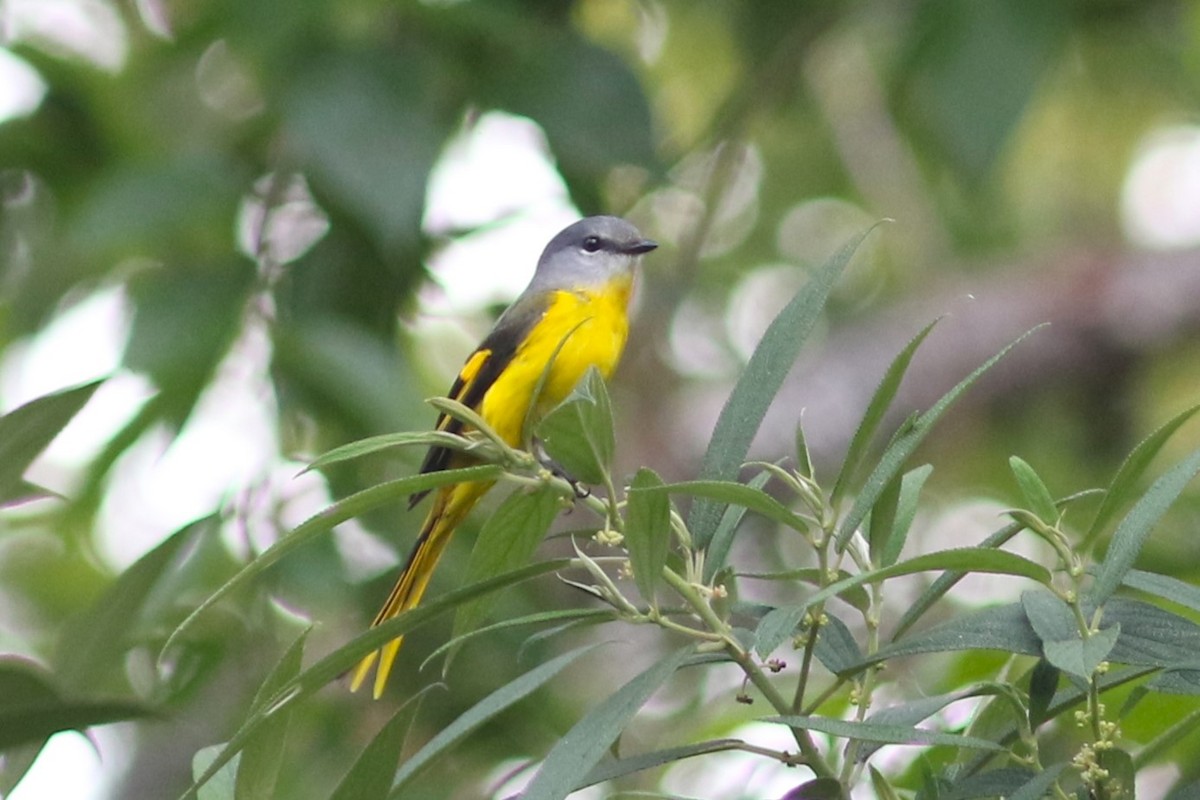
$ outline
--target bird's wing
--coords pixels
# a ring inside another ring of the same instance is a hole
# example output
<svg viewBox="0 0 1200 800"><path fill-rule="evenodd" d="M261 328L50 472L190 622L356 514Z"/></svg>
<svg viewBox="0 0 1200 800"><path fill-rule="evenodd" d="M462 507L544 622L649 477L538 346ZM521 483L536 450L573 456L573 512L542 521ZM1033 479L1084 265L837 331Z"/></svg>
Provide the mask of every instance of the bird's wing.
<svg viewBox="0 0 1200 800"><path fill-rule="evenodd" d="M547 310L548 294L529 297L522 296L501 317L486 338L467 359L446 396L477 411L484 396L510 363L522 343ZM434 446L428 450L420 470L422 474L448 469L454 451L446 447ZM452 433L461 433L464 427L462 421L440 413L435 426L437 430ZM413 507L427 494L429 490L413 494L410 498L409 507Z"/></svg>

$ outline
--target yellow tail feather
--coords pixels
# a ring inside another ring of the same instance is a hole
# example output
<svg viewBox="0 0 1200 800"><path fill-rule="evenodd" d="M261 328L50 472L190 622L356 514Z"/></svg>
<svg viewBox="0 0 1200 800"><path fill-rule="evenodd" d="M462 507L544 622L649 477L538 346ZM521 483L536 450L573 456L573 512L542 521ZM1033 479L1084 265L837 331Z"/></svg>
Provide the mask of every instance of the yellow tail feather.
<svg viewBox="0 0 1200 800"><path fill-rule="evenodd" d="M434 570L455 529L493 482L455 484L440 490L423 524L419 537L406 565L372 624L375 627L418 605L427 587ZM398 637L362 659L356 668L350 686L351 691L359 691L378 658L372 695L376 700L382 695L403 638Z"/></svg>

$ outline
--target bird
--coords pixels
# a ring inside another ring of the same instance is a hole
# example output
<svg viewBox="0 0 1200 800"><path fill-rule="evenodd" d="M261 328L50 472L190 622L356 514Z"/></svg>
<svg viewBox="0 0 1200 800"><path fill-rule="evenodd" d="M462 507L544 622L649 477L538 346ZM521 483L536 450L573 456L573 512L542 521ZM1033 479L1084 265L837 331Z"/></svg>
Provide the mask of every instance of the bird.
<svg viewBox="0 0 1200 800"><path fill-rule="evenodd" d="M566 398L592 366L607 380L617 365L627 341L629 302L640 257L659 246L643 236L633 224L617 216L590 216L569 225L551 239L542 252L529 285L496 321L495 326L466 360L446 396L476 411L507 444L520 448L527 417L535 421ZM420 604L437 563L456 528L495 481L455 483L438 488L407 561L387 599L372 622L373 628ZM399 636L361 659L349 686L355 692L364 684L378 661L373 687L374 699L382 696L403 638ZM424 474L471 464L471 456L440 446L430 447L419 471ZM435 429L452 433L465 433L464 423L443 413L437 419ZM430 492L426 491L410 496L410 510Z"/></svg>

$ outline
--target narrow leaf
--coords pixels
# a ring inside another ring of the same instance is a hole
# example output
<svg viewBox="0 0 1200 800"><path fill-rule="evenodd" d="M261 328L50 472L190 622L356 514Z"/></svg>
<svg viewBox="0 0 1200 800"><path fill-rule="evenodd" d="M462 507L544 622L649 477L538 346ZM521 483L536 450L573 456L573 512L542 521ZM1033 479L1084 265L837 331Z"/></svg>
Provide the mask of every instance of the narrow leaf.
<svg viewBox="0 0 1200 800"><path fill-rule="evenodd" d="M885 708L873 713L866 718L865 722L872 724L896 726L910 726L915 728L917 724L926 720L949 705L970 698L990 696L998 693L997 687L990 684L982 684L956 692L921 698ZM881 743L865 743L855 754L858 761L865 762L880 748Z"/></svg>
<svg viewBox="0 0 1200 800"><path fill-rule="evenodd" d="M387 796L400 759L405 741L425 694L432 687L428 687L405 703L380 730L359 756L330 796L330 800L384 800Z"/></svg>
<svg viewBox="0 0 1200 800"><path fill-rule="evenodd" d="M1060 670L1045 659L1040 659L1031 672L1029 688L1029 703L1028 716L1031 729L1035 729L1050 718L1047 711L1057 691L1060 674Z"/></svg>
<svg viewBox="0 0 1200 800"><path fill-rule="evenodd" d="M1044 800L1060 774L1064 772L1069 765L1066 763L1058 763L1042 770L1010 795L1008 795L1008 800Z"/></svg>
<svg viewBox="0 0 1200 800"><path fill-rule="evenodd" d="M935 604L969 573L962 570L951 570L940 575L906 610L892 635L893 640L899 639ZM1025 527L1018 523L1012 523L986 537L977 547L994 549L1002 546L1019 533Z"/></svg>
<svg viewBox="0 0 1200 800"><path fill-rule="evenodd" d="M283 763L285 746L291 719L291 707L287 706L267 715L266 721L246 744L237 767L235 786L235 799L240 800L275 797L278 779ZM292 643L258 690L251 708L262 709L271 697L299 673L307 634L307 630Z"/></svg>
<svg viewBox="0 0 1200 800"><path fill-rule="evenodd" d="M1044 584L1051 582L1051 574L1044 566L1006 551L971 548L963 548L930 553L887 567L862 573L834 582L797 605L782 606L768 613L760 623L756 633L756 651L761 655L771 652L780 645L799 623L807 609L855 586L877 583L895 577L924 571L954 568L975 572L1005 574L1032 579Z"/></svg>
<svg viewBox="0 0 1200 800"><path fill-rule="evenodd" d="M1041 325L1023 334L979 367L938 400L931 408L918 416L912 424L902 427L885 450L874 470L870 473L849 512L843 520L837 535L838 547L844 548L888 485L946 410L974 383L1014 347L1041 327Z"/></svg>
<svg viewBox="0 0 1200 800"><path fill-rule="evenodd" d="M1200 410L1200 403L1180 413L1154 431L1134 448L1121 465L1108 488L1092 522L1082 540L1081 549L1091 545L1115 516L1118 509L1131 500L1148 466L1173 434Z"/></svg>
<svg viewBox="0 0 1200 800"><path fill-rule="evenodd" d="M663 481L653 470L643 467L637 473L631 483L628 493L625 530L625 543L629 554L632 571L639 590L648 603L656 606L655 589L667 560L671 534L670 501L666 493L652 490L664 486Z"/></svg>
<svg viewBox="0 0 1200 800"><path fill-rule="evenodd" d="M401 790L417 775L439 757L482 725L539 689L577 660L601 645L593 644L582 647L559 656L538 666L485 697L443 729L414 755L403 764L395 776L389 796L395 798L402 797Z"/></svg>
<svg viewBox="0 0 1200 800"><path fill-rule="evenodd" d="M725 566L737 530L748 509L744 506L735 503L731 503L725 507L718 525L713 535L705 557L703 577L706 582L712 581L717 572ZM761 491L771 477L770 473L764 470L749 480L745 485L752 490Z"/></svg>
<svg viewBox="0 0 1200 800"><path fill-rule="evenodd" d="M883 547L879 557L880 566L889 566L895 563L899 558L916 515L920 492L933 470L932 466L927 464L912 470L905 474L902 480L891 533Z"/></svg>
<svg viewBox="0 0 1200 800"><path fill-rule="evenodd" d="M658 750L624 758L603 761L591 770L575 787L576 791L642 771L677 762L696 756L741 749L745 746L745 742L739 739L718 739L677 747Z"/></svg>
<svg viewBox="0 0 1200 800"><path fill-rule="evenodd" d="M837 279L872 228L851 240L818 270L771 323L752 355L720 414L703 460L699 477L703 480L734 480L764 416L812 330ZM693 504L687 521L697 548L706 549L722 517L723 504L703 497Z"/></svg>
<svg viewBox="0 0 1200 800"><path fill-rule="evenodd" d="M159 655L160 660L196 621L204 613L235 590L248 583L284 557L344 522L386 504L405 500L410 494L457 482L493 480L503 473L499 466L483 465L423 474L395 480L371 487L337 502L310 518L273 544L244 567L191 612L169 636Z"/></svg>
<svg viewBox="0 0 1200 800"><path fill-rule="evenodd" d="M477 443L458 435L442 431L407 432L390 433L371 437L349 443L330 450L309 463L304 471L321 470L330 466L398 447L445 447L458 450L467 450L477 447Z"/></svg>
<svg viewBox="0 0 1200 800"><path fill-rule="evenodd" d="M181 797L185 800L196 798L199 789L237 755L245 744L266 721L269 713L276 713L285 706L311 695L345 674L365 656L395 638L409 633L442 613L474 598L571 565L569 559L559 559L530 565L494 578L444 594L361 634L300 673L297 677L279 690L266 704L249 714L233 737L223 746L209 765Z"/></svg>
<svg viewBox="0 0 1200 800"><path fill-rule="evenodd" d="M919 634L907 637L882 648L876 653L865 660L864 666L897 657L936 652L951 652L971 650L991 650L1035 656L1041 656L1041 642L1032 628L1020 604L1014 603L964 613Z"/></svg>
<svg viewBox="0 0 1200 800"><path fill-rule="evenodd" d="M830 495L830 506L836 508L861 465L868 449L895 396L916 351L942 318L938 318L929 324L917 334L893 360L876 390L848 448L847 453Z"/></svg>
<svg viewBox="0 0 1200 800"><path fill-rule="evenodd" d="M867 537L871 562L875 564L881 564L883 560L882 556L894 528L902 485L902 476L898 474L888 484L871 510L867 520Z"/></svg>
<svg viewBox="0 0 1200 800"><path fill-rule="evenodd" d="M1122 585L1144 592L1159 598L1185 607L1193 611L1200 612L1200 587L1173 577L1139 570L1131 569L1122 580Z"/></svg>
<svg viewBox="0 0 1200 800"><path fill-rule="evenodd" d="M1103 561L1100 566L1090 596L1095 605L1103 605L1121 583L1133 565L1150 531L1200 469L1200 450L1196 450L1187 458L1156 480L1118 525Z"/></svg>
<svg viewBox="0 0 1200 800"><path fill-rule="evenodd" d="M1033 468L1022 459L1016 456L1010 456L1009 464L1028 509L1044 522L1051 525L1055 524L1058 517L1058 512L1054 501L1044 483Z"/></svg>
<svg viewBox="0 0 1200 800"><path fill-rule="evenodd" d="M488 519L481 530L468 563L464 584L469 585L515 569L529 562L559 510L559 499L551 490L544 489L533 492L513 492ZM488 614L490 602L486 597L461 605L456 613L452 635L457 637L474 630Z"/></svg>
<svg viewBox="0 0 1200 800"><path fill-rule="evenodd" d="M900 800L899 796L883 774L878 771L873 765L869 765L869 770L873 789L878 800Z"/></svg>
<svg viewBox="0 0 1200 800"><path fill-rule="evenodd" d="M0 506L29 499L32 487L23 480L24 473L38 456L85 405L103 381L97 381L36 398L0 418Z"/></svg>
<svg viewBox="0 0 1200 800"><path fill-rule="evenodd" d="M683 494L702 499L719 501L722 508L732 505L738 505L755 512L769 519L798 531L808 530L811 526L810 522L789 509L765 491L750 484L743 484L731 481L710 481L701 480L667 484L657 489L645 489L649 492L659 490L673 494Z"/></svg>
<svg viewBox="0 0 1200 800"><path fill-rule="evenodd" d="M548 622L558 622L565 621L570 624L587 623L600 623L618 619L614 610L610 607L603 608L581 608L553 610L502 620L495 623L474 629L461 635L453 637L432 651L421 664L421 670L441 655L458 649L467 641L496 632L512 628ZM521 661L520 653L516 660Z"/></svg>
<svg viewBox="0 0 1200 800"><path fill-rule="evenodd" d="M597 765L640 708L687 660L695 648L688 646L675 651L648 668L593 708L566 733L550 751L522 796L524 800L562 800L572 792L581 775L586 775Z"/></svg>
<svg viewBox="0 0 1200 800"><path fill-rule="evenodd" d="M848 671L852 671L862 662L863 654L851 632L842 620L833 614L826 613L827 621L820 629L814 649L814 654L825 668L835 675L840 675Z"/></svg>
<svg viewBox="0 0 1200 800"><path fill-rule="evenodd" d="M819 588L827 577L826 573L818 568L802 568L777 572L763 573L736 573L739 578L762 580L776 580L793 582L799 580ZM853 607L866 613L870 606L870 597L866 590L861 587L855 587L838 594L839 598ZM840 569L836 574L836 580L842 580L851 577L852 573Z"/></svg>
<svg viewBox="0 0 1200 800"><path fill-rule="evenodd" d="M978 749L999 752L1005 749L994 742L973 737L917 728L905 725L878 724L821 717L790 715L763 718L763 721L785 725L804 730L811 730L853 740L890 744L923 746L944 745L967 749Z"/></svg>

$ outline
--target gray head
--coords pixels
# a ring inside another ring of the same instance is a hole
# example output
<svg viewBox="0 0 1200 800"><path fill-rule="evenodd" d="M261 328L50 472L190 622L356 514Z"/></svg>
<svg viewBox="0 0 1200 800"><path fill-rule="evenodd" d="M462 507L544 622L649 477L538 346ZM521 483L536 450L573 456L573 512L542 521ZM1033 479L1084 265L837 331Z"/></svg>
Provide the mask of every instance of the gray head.
<svg viewBox="0 0 1200 800"><path fill-rule="evenodd" d="M530 289L536 291L559 288L572 288L603 285L618 275L630 273L635 267L638 257L656 248L657 243L644 237L634 226L625 220L614 216L594 216L580 220L561 231L548 243L539 260Z"/></svg>

